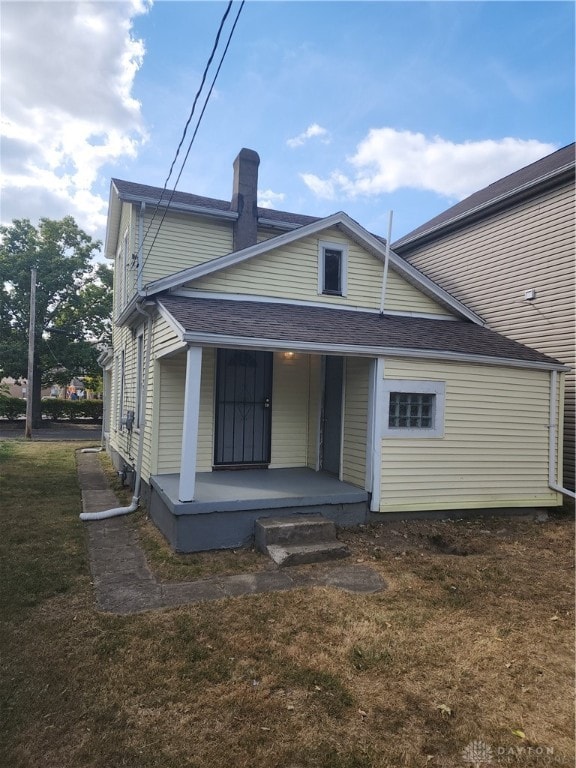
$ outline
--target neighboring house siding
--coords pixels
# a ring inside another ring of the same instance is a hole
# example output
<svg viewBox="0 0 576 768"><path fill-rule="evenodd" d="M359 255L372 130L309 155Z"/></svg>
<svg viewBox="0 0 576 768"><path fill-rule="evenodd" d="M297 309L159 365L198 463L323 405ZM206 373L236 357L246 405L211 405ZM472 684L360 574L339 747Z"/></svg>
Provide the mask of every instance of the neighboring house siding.
<svg viewBox="0 0 576 768"><path fill-rule="evenodd" d="M158 212L151 226L153 215L153 208L147 208L144 218L143 232L144 236L142 285L146 285L150 282L182 270L224 255L232 251L232 222L219 220L184 214L168 213L156 238L156 234L163 212Z"/></svg>
<svg viewBox="0 0 576 768"><path fill-rule="evenodd" d="M368 383L371 360L364 358L347 358L345 362L345 401L344 410L343 463L342 480L364 488L366 477L366 453L367 431L368 401Z"/></svg>
<svg viewBox="0 0 576 768"><path fill-rule="evenodd" d="M549 372L500 367L388 359L385 363L385 378L442 381L446 383L445 433L443 438L386 438L382 440L381 512L538 506L560 504L562 497L548 488Z"/></svg>
<svg viewBox="0 0 576 768"><path fill-rule="evenodd" d="M188 283L186 287L204 291L225 292L268 297L319 302L328 304L376 309L380 308L383 267L382 262L345 237L337 230L322 231L321 236L312 236L253 258L242 263ZM328 241L348 247L347 296L322 295L318 293L318 241ZM388 278L385 308L389 310L428 313L449 316L449 312L402 278L391 269Z"/></svg>
<svg viewBox="0 0 576 768"><path fill-rule="evenodd" d="M273 367L272 418L271 461L270 468L293 467L307 466L309 398L309 357L298 353L293 359L286 360L281 353L275 353Z"/></svg>
<svg viewBox="0 0 576 768"><path fill-rule="evenodd" d="M421 246L404 246L398 251L409 261L483 318L490 328L562 361L574 369L566 378L564 470L565 483L574 488L575 385L574 284L574 186L573 182L541 195ZM536 299L532 302L524 300L524 290L536 289Z"/></svg>

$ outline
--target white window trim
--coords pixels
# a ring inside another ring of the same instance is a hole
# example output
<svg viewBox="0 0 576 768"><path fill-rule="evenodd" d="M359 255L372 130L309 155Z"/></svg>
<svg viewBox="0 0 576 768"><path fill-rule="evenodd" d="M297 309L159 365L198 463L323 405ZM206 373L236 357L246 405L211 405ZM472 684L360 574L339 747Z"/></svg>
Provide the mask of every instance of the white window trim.
<svg viewBox="0 0 576 768"><path fill-rule="evenodd" d="M443 438L445 427L445 394L446 386L445 382L439 381L397 380L385 379L383 390L383 405L382 436L388 438ZM389 426L389 419L390 397L391 392L422 394L435 394L434 425L430 428L413 428L407 427L395 428Z"/></svg>
<svg viewBox="0 0 576 768"><path fill-rule="evenodd" d="M320 240L318 243L318 294L328 296L338 296L347 297L347 276L348 254L348 245L343 243L324 241ZM341 252L341 293L324 292L324 275L325 271L324 256L326 250L333 250Z"/></svg>

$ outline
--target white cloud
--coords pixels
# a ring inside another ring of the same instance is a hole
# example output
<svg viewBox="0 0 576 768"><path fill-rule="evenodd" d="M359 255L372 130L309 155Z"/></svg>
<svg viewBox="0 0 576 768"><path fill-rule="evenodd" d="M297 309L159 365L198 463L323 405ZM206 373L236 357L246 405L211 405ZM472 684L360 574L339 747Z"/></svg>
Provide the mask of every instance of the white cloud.
<svg viewBox="0 0 576 768"><path fill-rule="evenodd" d="M276 193L271 190L258 190L258 205L263 208L273 208L280 203L285 199L285 193Z"/></svg>
<svg viewBox="0 0 576 768"><path fill-rule="evenodd" d="M462 199L506 175L527 165L554 151L556 146L538 141L513 138L464 142L459 144L437 137L429 138L422 134L385 128L372 129L356 148L356 153L346 160L353 169L349 175L336 170L323 179L309 172L300 175L313 194L325 199L347 198L376 196L403 188L426 190L457 200Z"/></svg>
<svg viewBox="0 0 576 768"><path fill-rule="evenodd" d="M127 0L123 2L8 2L3 4L2 35L3 60L2 75L3 112L0 133L2 137L2 221L7 222L14 218L59 217L72 214L82 228L99 237L103 235L107 202L96 190L100 170L105 164L136 155L139 147L146 138L139 103L132 96L133 81L144 56L144 44L131 36L132 19L150 6L142 0Z"/></svg>
<svg viewBox="0 0 576 768"><path fill-rule="evenodd" d="M287 145L292 148L295 148L303 145L310 139L316 137L322 137L321 139L323 143L329 143L328 130L315 123L313 123L302 133L295 137L287 140Z"/></svg>

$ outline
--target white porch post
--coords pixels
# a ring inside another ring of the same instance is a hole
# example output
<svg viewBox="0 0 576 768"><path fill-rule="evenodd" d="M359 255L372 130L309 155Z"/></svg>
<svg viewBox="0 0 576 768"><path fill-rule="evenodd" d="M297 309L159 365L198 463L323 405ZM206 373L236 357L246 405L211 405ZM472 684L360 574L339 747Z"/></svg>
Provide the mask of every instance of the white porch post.
<svg viewBox="0 0 576 768"><path fill-rule="evenodd" d="M375 512L379 511L380 501L381 471L382 436L382 421L385 416L383 412L383 394L384 358L378 358L373 361L370 372L369 387L367 447L366 464L366 488L371 494L370 511Z"/></svg>
<svg viewBox="0 0 576 768"><path fill-rule="evenodd" d="M179 500L183 502L194 501L198 434L198 428L200 404L200 392L202 357L202 348L189 346L187 352L182 441L181 452L181 463L179 487Z"/></svg>

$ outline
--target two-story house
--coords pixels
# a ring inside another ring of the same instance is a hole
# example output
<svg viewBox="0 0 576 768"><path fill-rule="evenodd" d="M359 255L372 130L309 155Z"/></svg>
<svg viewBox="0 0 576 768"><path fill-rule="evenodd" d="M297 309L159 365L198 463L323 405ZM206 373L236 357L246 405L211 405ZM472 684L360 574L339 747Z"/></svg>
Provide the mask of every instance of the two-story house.
<svg viewBox="0 0 576 768"><path fill-rule="evenodd" d="M503 178L463 200L400 239L393 246L396 253L421 270L481 316L490 328L562 361L572 369L566 378L563 461L565 484L574 490L576 349L575 320L575 147L573 143Z"/></svg>
<svg viewBox="0 0 576 768"><path fill-rule="evenodd" d="M553 507L562 503L557 463L565 365L484 327L482 319L343 212L318 219L257 207L258 154L244 148L235 160L232 200L224 201L116 180L112 180L105 254L115 262L114 348L102 358L107 396L105 423L107 446L117 466L132 469L152 517L177 551L241 546L252 540L254 521L260 517L318 512L342 525L367 521L370 515L463 514L485 510Z"/></svg>

